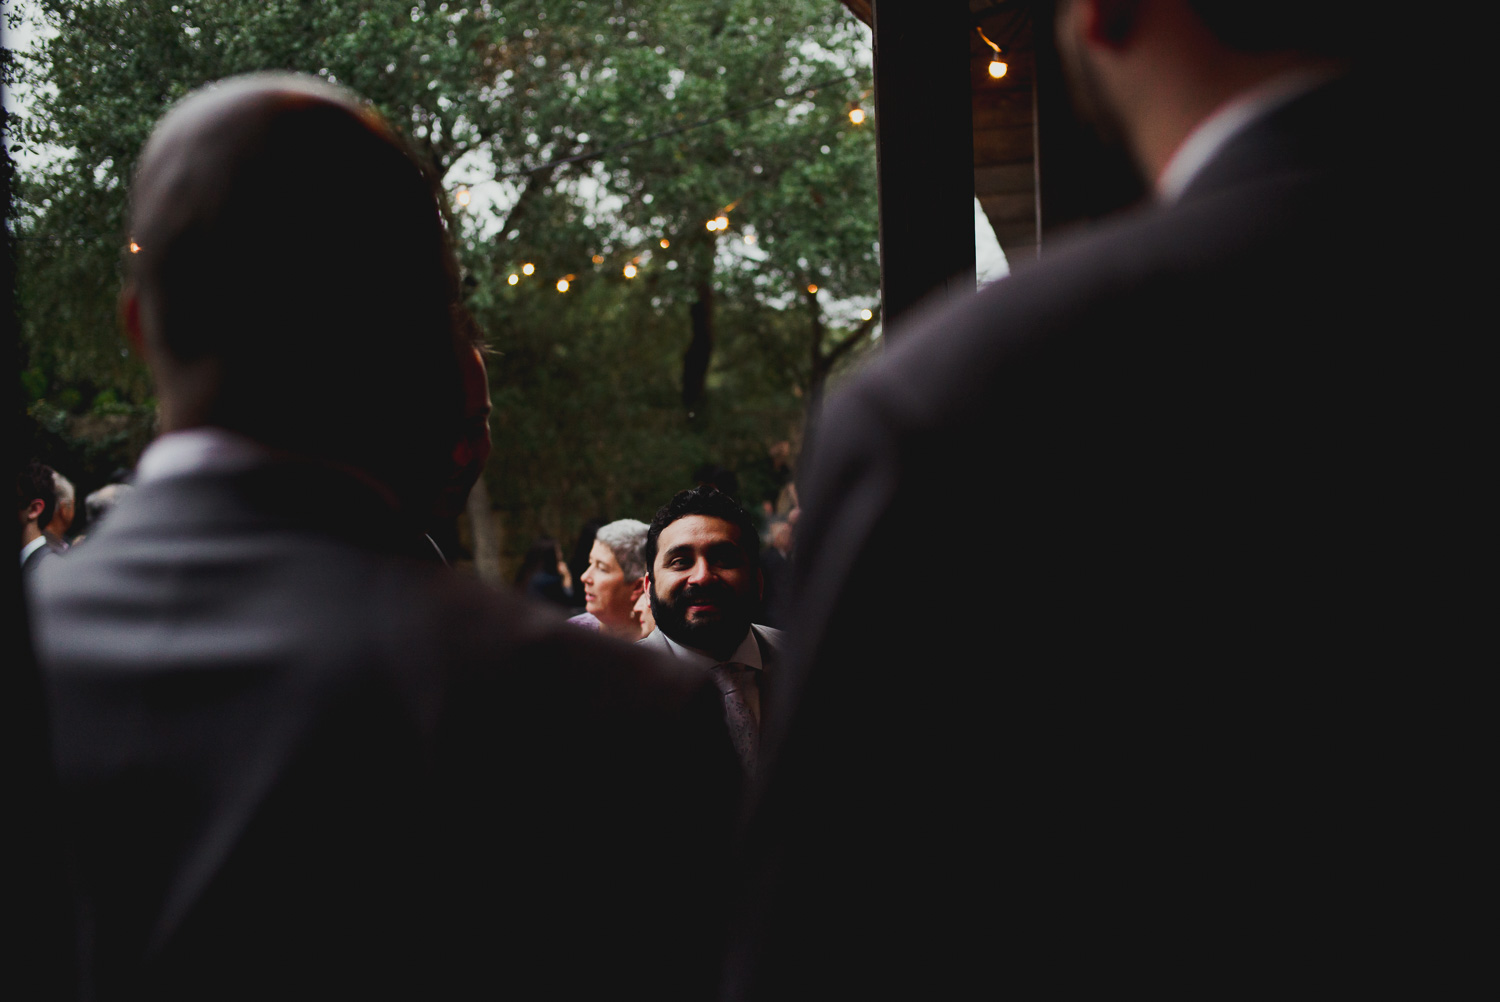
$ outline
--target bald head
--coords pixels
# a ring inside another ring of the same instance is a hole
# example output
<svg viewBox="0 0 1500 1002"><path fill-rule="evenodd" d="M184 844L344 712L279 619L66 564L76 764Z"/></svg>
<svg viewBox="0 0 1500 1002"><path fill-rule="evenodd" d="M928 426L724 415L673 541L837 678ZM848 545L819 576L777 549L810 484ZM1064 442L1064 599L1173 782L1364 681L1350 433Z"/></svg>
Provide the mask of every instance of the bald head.
<svg viewBox="0 0 1500 1002"><path fill-rule="evenodd" d="M458 288L434 187L385 122L351 95L309 77L256 75L229 80L189 96L165 115L142 152L131 194L129 286L125 298L125 322L138 334L155 378L166 428L220 425L276 447L357 466L385 480L427 475L441 481L454 415L461 409L460 352L464 342L454 322Z"/></svg>

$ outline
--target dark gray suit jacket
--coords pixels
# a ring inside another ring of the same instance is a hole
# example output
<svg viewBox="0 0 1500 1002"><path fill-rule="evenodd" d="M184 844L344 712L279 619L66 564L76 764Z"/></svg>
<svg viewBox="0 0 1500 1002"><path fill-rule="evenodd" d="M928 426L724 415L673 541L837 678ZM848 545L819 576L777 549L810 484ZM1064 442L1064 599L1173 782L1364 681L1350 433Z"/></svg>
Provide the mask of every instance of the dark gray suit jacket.
<svg viewBox="0 0 1500 1002"><path fill-rule="evenodd" d="M1391 944L1429 912L1383 812L1422 818L1438 797L1409 768L1427 756L1407 726L1425 691L1373 666L1443 662L1458 649L1445 629L1470 607L1440 564L1474 546L1481 433L1476 297L1457 237L1441 146L1393 146L1388 82L1349 80L1302 97L1231 140L1176 205L1139 210L1049 254L966 302L893 331L887 355L827 403L804 455L793 651L769 711L751 824L743 842L748 889L726 997L951 997L993 983L1058 997L1100 989L1278 982L1308 962L1326 977L1353 970L1380 980L1397 949L1364 953L1370 943ZM1423 206L1397 208L1394 193L1416 189ZM952 608L955 579L975 605Z"/></svg>
<svg viewBox="0 0 1500 1002"><path fill-rule="evenodd" d="M324 470L272 467L237 476L182 476L143 485L84 546L39 574L34 606L36 646L50 693L55 754L80 881L79 909L85 984L97 998L394 997L702 995L718 955L719 864L740 777L713 683L635 649L564 627L560 618L454 575L432 561L426 543L359 483Z"/></svg>

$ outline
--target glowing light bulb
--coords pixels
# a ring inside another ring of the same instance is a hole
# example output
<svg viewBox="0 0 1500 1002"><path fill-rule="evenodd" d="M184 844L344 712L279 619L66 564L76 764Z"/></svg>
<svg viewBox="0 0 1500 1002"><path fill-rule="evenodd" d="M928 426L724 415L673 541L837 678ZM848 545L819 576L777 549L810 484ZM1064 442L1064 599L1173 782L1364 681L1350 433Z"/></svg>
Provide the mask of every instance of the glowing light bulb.
<svg viewBox="0 0 1500 1002"><path fill-rule="evenodd" d="M807 292L810 294L816 294L819 287L815 284L809 284L807 287Z"/></svg>
<svg viewBox="0 0 1500 1002"><path fill-rule="evenodd" d="M515 273L511 273L507 280L508 284L513 286L519 283L519 276Z"/></svg>
<svg viewBox="0 0 1500 1002"><path fill-rule="evenodd" d="M134 241L130 241L129 248L130 253L135 254L139 253L141 249L140 245Z"/></svg>
<svg viewBox="0 0 1500 1002"><path fill-rule="evenodd" d="M717 220L708 220L705 225L707 230L711 232L717 230L718 228Z"/></svg>
<svg viewBox="0 0 1500 1002"><path fill-rule="evenodd" d="M997 57L988 64L988 72L990 77L994 79L999 79L1005 76L1008 71L1008 64Z"/></svg>
<svg viewBox="0 0 1500 1002"><path fill-rule="evenodd" d="M868 321L873 318L873 312L869 309L863 309L860 314L861 320Z"/></svg>
<svg viewBox="0 0 1500 1002"><path fill-rule="evenodd" d="M635 277L637 273L637 266L633 263L627 263L623 269L623 274L625 278L630 279Z"/></svg>
<svg viewBox="0 0 1500 1002"><path fill-rule="evenodd" d="M722 214L717 216L714 221L718 230L722 231L726 230L729 224L729 221L725 215Z"/></svg>
<svg viewBox="0 0 1500 1002"><path fill-rule="evenodd" d="M533 263L529 262L522 265L522 273L528 276L534 273L535 267Z"/></svg>
<svg viewBox="0 0 1500 1002"><path fill-rule="evenodd" d="M596 254L592 256L592 263L596 264L602 264L605 258L601 255Z"/></svg>
<svg viewBox="0 0 1500 1002"><path fill-rule="evenodd" d="M568 291L570 284L569 280L565 278L558 280L556 284L557 291L560 293L564 293Z"/></svg>
<svg viewBox="0 0 1500 1002"><path fill-rule="evenodd" d="M465 187L460 187L456 194L456 198L457 204L461 207L466 207L470 204L471 198L471 192Z"/></svg>
<svg viewBox="0 0 1500 1002"><path fill-rule="evenodd" d="M668 248L670 246L670 242L667 238L662 238L659 242L660 247L664 249Z"/></svg>
<svg viewBox="0 0 1500 1002"><path fill-rule="evenodd" d="M857 125L861 125L865 120L866 114L862 108L856 107L850 109L848 116L852 124Z"/></svg>

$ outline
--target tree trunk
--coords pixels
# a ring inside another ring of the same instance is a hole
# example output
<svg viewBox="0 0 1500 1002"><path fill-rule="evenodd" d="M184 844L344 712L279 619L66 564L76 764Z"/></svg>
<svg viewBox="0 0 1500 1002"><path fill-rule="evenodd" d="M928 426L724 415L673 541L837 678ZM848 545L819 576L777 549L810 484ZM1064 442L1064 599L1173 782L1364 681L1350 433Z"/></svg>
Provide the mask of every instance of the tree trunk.
<svg viewBox="0 0 1500 1002"><path fill-rule="evenodd" d="M500 553L500 542L486 481L482 475L472 489L467 500L467 510L472 532L474 561L477 574L483 580L498 585L501 580Z"/></svg>
<svg viewBox="0 0 1500 1002"><path fill-rule="evenodd" d="M682 397L684 406L692 407L699 403L703 397L713 344L713 292L711 280L704 280L698 284L698 298L690 308L692 336L683 358Z"/></svg>

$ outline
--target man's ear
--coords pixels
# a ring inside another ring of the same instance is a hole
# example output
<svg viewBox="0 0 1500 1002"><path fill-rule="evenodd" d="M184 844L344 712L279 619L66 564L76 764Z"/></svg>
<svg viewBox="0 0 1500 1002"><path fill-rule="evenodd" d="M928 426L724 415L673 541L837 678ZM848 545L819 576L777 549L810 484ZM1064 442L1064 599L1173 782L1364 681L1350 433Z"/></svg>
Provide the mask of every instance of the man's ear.
<svg viewBox="0 0 1500 1002"><path fill-rule="evenodd" d="M1084 28L1087 39L1092 43L1106 48L1117 49L1124 47L1134 33L1142 0L1072 0L1084 5Z"/></svg>
<svg viewBox="0 0 1500 1002"><path fill-rule="evenodd" d="M140 319L140 306L139 297L133 283L127 283L121 291L118 302L119 321L129 343L138 356L144 359L146 355Z"/></svg>
<svg viewBox="0 0 1500 1002"><path fill-rule="evenodd" d="M46 505L42 499L33 499L28 505L25 510L26 516L26 521L30 522L39 521L41 515L45 509Z"/></svg>
<svg viewBox="0 0 1500 1002"><path fill-rule="evenodd" d="M644 592L649 578L649 571L648 575L644 575L636 581L632 588L631 597L632 604L638 600Z"/></svg>

